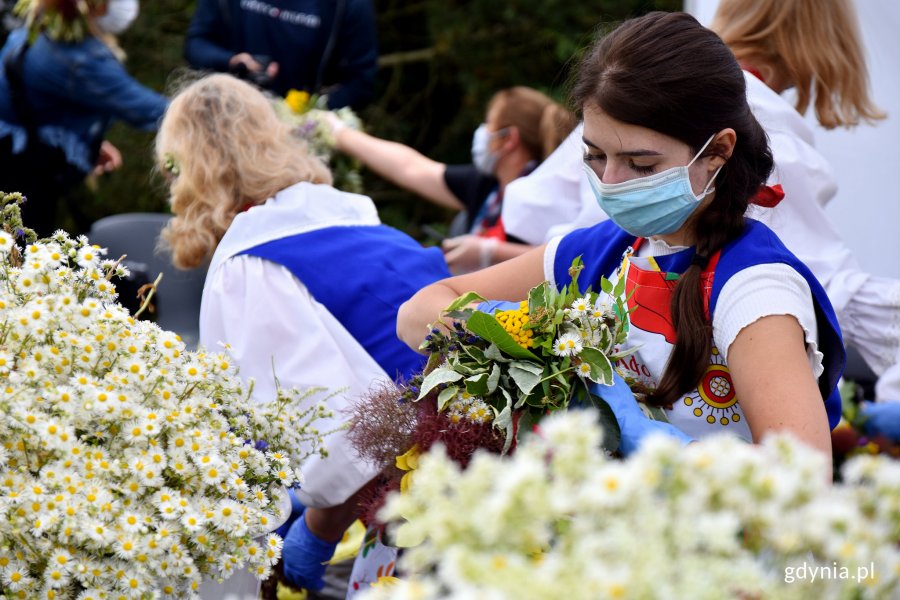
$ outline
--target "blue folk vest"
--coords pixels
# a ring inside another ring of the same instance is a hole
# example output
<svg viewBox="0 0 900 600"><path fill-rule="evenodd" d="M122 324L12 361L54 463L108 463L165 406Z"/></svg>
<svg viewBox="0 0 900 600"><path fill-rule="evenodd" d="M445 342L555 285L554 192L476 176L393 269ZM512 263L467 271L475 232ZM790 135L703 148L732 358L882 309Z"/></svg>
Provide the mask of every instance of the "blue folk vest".
<svg viewBox="0 0 900 600"><path fill-rule="evenodd" d="M328 227L267 242L242 252L282 265L301 281L313 297L331 313L391 378L406 379L423 368L425 357L412 350L396 337L397 312L401 304L423 287L451 275L438 248L424 248L403 233L384 225Z"/></svg>
<svg viewBox="0 0 900 600"><path fill-rule="evenodd" d="M823 355L824 372L819 378L818 385L825 403L830 426L834 428L841 418L841 402L837 385L843 371L846 357L837 318L824 289L808 268L787 249L776 235L762 223L747 218L743 233L722 248L715 268L707 302L710 315L714 314L716 303L723 286L735 274L747 268L760 264L783 263L795 269L807 282L812 293L818 329L818 346ZM554 259L554 281L560 288L570 282L569 267L576 257L581 256L585 267L579 278L582 289L593 283L593 289L598 289L600 276L609 277L619 265L626 250L635 243L637 239L608 220L595 226L574 231L561 240ZM682 273L690 264L695 250L689 249L672 255L655 257L664 272Z"/></svg>

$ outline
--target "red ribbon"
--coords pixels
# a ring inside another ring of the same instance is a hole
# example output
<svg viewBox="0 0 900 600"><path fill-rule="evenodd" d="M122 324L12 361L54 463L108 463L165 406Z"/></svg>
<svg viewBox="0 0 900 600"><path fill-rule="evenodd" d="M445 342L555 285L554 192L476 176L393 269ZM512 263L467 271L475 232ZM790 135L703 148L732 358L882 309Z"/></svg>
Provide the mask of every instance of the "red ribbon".
<svg viewBox="0 0 900 600"><path fill-rule="evenodd" d="M768 208L772 208L778 205L785 196L782 186L779 184L772 186L761 186L755 196L750 199L750 203Z"/></svg>

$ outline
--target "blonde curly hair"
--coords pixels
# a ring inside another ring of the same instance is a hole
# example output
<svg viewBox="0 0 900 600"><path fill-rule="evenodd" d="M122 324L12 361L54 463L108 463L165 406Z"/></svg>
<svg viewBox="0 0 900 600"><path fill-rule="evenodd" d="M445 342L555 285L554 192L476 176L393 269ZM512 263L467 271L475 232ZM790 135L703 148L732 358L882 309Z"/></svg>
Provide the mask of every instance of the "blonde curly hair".
<svg viewBox="0 0 900 600"><path fill-rule="evenodd" d="M278 118L270 101L254 87L229 75L214 73L190 84L174 97L163 119L156 140L155 154L158 168L169 180L171 209L175 216L162 232L162 240L171 252L174 266L187 269L199 266L210 257L236 215L248 206L261 204L278 192L299 182L332 184L331 172L319 159L309 154L305 142L292 135L289 126Z"/></svg>

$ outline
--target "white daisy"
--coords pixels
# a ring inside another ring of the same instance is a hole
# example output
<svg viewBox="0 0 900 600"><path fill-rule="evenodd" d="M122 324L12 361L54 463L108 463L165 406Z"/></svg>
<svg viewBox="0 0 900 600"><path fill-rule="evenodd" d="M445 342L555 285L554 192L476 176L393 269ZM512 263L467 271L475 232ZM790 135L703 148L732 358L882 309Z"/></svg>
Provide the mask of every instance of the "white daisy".
<svg viewBox="0 0 900 600"><path fill-rule="evenodd" d="M582 342L579 335L576 333L565 333L557 338L553 345L552 351L554 355L561 356L573 356L578 354L583 348Z"/></svg>

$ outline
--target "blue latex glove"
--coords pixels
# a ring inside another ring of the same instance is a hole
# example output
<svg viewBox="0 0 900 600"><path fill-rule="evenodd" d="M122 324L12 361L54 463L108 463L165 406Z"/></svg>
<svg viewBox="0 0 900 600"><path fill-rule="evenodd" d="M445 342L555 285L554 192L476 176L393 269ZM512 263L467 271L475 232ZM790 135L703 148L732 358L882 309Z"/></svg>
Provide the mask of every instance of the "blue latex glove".
<svg viewBox="0 0 900 600"><path fill-rule="evenodd" d="M288 493L291 503L291 513L285 523L274 531L282 538L285 538L292 524L301 516L302 516L306 508L296 496L294 488L289 488Z"/></svg>
<svg viewBox="0 0 900 600"><path fill-rule="evenodd" d="M479 303L476 307L477 311L493 315L498 310L503 311L512 310L516 310L520 308L520 302L516 302L497 300L490 300Z"/></svg>
<svg viewBox="0 0 900 600"><path fill-rule="evenodd" d="M695 440L669 423L650 419L644 414L635 398L633 393L627 384L618 374L614 373L614 383L610 386L595 384L591 385L591 392L608 403L616 417L621 434L619 452L626 457L639 448L643 439L647 436L654 433L664 433L679 440L685 445Z"/></svg>
<svg viewBox="0 0 900 600"><path fill-rule="evenodd" d="M863 426L863 431L867 436L872 437L879 435L883 435L891 440L895 442L900 441L900 402L883 402L877 403L865 402L860 405L861 413L866 417Z"/></svg>
<svg viewBox="0 0 900 600"><path fill-rule="evenodd" d="M308 528L305 521L305 517L300 517L292 524L284 540L282 555L284 576L291 585L297 588L303 588L319 592L324 586L323 574L326 568L325 564L333 555L338 542L327 542L314 535Z"/></svg>

